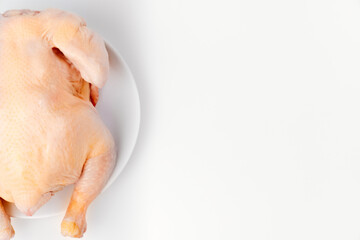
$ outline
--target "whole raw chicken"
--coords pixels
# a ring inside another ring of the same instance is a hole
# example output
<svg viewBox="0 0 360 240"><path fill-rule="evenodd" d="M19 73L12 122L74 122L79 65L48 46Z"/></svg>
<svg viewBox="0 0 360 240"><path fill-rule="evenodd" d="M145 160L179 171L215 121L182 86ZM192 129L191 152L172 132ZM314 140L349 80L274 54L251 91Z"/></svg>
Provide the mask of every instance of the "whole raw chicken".
<svg viewBox="0 0 360 240"><path fill-rule="evenodd" d="M3 200L14 203L19 210L30 216L49 200L53 194L67 185L75 183L74 192L60 228L64 236L81 237L86 229L85 215L89 205L101 191L109 177L114 166L115 155L113 138L101 120L95 108L98 97L98 91L106 82L109 69L108 55L103 40L86 26L84 20L77 16L60 10L50 9L45 11L13 10L0 15L0 240L10 239L14 234L9 217L3 208Z"/></svg>

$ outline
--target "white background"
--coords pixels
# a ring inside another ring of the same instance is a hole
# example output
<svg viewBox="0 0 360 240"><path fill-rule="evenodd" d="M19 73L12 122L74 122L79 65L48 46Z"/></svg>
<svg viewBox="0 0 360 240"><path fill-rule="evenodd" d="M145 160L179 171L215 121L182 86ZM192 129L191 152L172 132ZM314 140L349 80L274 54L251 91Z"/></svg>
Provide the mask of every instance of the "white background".
<svg viewBox="0 0 360 240"><path fill-rule="evenodd" d="M142 106L142 123L138 143L132 158L122 174L114 184L91 205L88 214L88 231L83 239L162 240L213 240L218 239L235 240L317 240L360 239L360 2L356 0L225 0L221 1L203 0L134 0L20 1L0 0L0 11L15 8L42 9L48 7L58 7L75 12L84 17L90 26L111 42L123 55L137 80ZM13 220L17 240L63 239L60 234L61 216L39 220Z"/></svg>

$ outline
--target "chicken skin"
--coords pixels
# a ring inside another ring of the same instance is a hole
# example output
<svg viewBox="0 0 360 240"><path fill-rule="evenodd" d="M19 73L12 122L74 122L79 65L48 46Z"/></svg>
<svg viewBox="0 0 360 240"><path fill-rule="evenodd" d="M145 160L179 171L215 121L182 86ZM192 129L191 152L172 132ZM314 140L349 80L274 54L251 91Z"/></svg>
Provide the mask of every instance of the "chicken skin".
<svg viewBox="0 0 360 240"><path fill-rule="evenodd" d="M115 147L113 137L100 118L95 108L99 93L98 89L104 86L109 72L109 61L104 42L98 35L86 27L84 20L73 14L52 8L44 11L12 10L0 15L0 240L9 240L14 234L10 219L3 207L4 200L15 204L18 209L30 217L57 192L67 185L76 184L60 230L64 236L81 237L86 230L86 212L89 205L101 191L105 185L113 169L115 162Z"/></svg>

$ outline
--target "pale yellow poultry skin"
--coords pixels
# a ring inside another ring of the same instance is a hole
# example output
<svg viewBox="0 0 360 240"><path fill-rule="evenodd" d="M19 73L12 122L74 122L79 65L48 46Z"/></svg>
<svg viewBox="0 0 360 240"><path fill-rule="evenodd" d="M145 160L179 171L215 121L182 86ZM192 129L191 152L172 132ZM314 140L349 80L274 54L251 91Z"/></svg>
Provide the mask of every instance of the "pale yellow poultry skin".
<svg viewBox="0 0 360 240"><path fill-rule="evenodd" d="M75 183L75 188L65 216L61 225L62 235L81 238L86 230L85 214L89 205L101 191L112 172L115 157L113 137L101 120L94 106L97 100L98 89L105 84L109 68L108 55L103 40L88 28L83 20L77 16L60 10L50 9L41 12L25 10L13 10L0 15L0 240L7 240L15 235L9 217L6 213L2 204L2 199L14 203L24 214L31 215L50 199L54 192L61 190L64 186Z"/></svg>

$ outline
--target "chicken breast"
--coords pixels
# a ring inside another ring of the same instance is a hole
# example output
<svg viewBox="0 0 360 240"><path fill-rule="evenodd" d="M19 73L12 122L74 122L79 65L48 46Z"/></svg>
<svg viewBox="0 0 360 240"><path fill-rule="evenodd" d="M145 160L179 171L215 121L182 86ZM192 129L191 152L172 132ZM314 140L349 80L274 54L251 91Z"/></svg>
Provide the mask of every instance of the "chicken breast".
<svg viewBox="0 0 360 240"><path fill-rule="evenodd" d="M12 10L0 15L0 240L10 239L14 233L9 218L2 205L1 199L14 203L18 209L30 216L51 198L55 192L70 184L76 184L72 197L61 227L64 236L81 237L86 229L85 215L88 206L100 192L111 174L115 162L114 141L109 131L101 120L95 108L98 97L98 88L104 87L109 69L108 55L103 40L95 33L86 27L85 21L79 17L70 13L54 9L49 9L44 11Z"/></svg>

